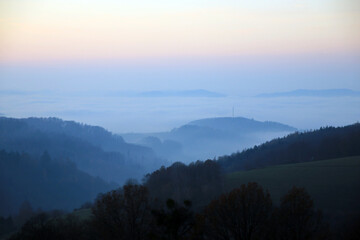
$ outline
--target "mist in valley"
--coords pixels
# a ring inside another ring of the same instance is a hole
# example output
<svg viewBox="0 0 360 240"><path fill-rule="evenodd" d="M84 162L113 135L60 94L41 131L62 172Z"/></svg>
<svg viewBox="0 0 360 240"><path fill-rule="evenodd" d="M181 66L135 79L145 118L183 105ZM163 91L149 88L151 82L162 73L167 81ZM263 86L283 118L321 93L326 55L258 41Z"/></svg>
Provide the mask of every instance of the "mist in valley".
<svg viewBox="0 0 360 240"><path fill-rule="evenodd" d="M360 95L360 5L352 0L282 1L232 1L147 1L143 0L127 1L104 0L78 1L38 0L0 1L0 240L54 239L105 240L122 239L141 240L164 239L248 239L359 239L360 219Z"/></svg>

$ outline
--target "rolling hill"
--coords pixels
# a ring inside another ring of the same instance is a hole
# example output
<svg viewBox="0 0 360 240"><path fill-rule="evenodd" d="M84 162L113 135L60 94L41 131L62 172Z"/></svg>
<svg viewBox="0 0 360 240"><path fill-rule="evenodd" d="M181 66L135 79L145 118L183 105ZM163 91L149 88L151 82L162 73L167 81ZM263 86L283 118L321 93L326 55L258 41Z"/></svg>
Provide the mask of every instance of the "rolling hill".
<svg viewBox="0 0 360 240"><path fill-rule="evenodd" d="M0 150L0 194L1 198L0 211L0 216L6 216L17 213L20 206L25 201L29 202L34 209L51 210L55 209L70 210L81 206L84 202L93 200L100 192L105 192L117 187L117 185L108 183L98 178L93 177L86 173L77 169L74 163L67 161L57 161L51 158L46 152L39 158L33 157L25 153L9 152Z"/></svg>
<svg viewBox="0 0 360 240"><path fill-rule="evenodd" d="M229 191L244 184L255 181L269 189L275 203L279 203L280 197L290 190L292 186L305 187L314 199L317 207L333 216L348 216L354 214L360 214L358 203L360 196L358 189L360 189L360 124L355 124L343 127L328 127L313 131L291 134L286 137L274 140L233 155L220 157L216 160L209 160L204 163L211 163L224 178L224 188L215 186L216 184L207 185L218 175L214 174L204 183L200 181L204 179L198 177L204 172L200 168L203 162L194 162L187 165L176 163L169 167L160 169L153 173L148 175L147 181L150 191L157 192L156 196L187 196L194 201L194 205L205 206L210 200L212 196L218 196L225 191ZM203 193L201 198L196 198L194 194L209 189L213 189L213 195ZM218 177L216 182L223 182L222 177Z"/></svg>
<svg viewBox="0 0 360 240"><path fill-rule="evenodd" d="M70 160L74 162L78 168L94 176L98 176L108 181L114 181L118 183L123 183L129 178L136 178L140 179L148 172L158 168L167 162L157 157L155 153L150 148L127 143L119 136L111 133L100 127L91 126L78 123L71 121L65 121L55 118L35 118L19 119L0 117L0 149L11 151L26 152L38 158L45 150L49 153L51 157L61 161Z"/></svg>
<svg viewBox="0 0 360 240"><path fill-rule="evenodd" d="M277 137L284 136L297 130L292 127L284 124L273 122L263 122L241 117L229 118L231 117L225 117L221 118L212 118L196 120L167 132L143 134L121 134L127 141L139 144L153 148L161 156L170 160L175 161L189 162L199 160L213 159L214 157L232 153L233 152L240 151L244 149ZM171 143L174 148L172 152L167 151L167 146L161 144L167 144Z"/></svg>
<svg viewBox="0 0 360 240"><path fill-rule="evenodd" d="M325 214L329 213L339 215L351 215L360 214L360 205L358 204L360 200L360 156L341 158L303 163L272 166L260 169L245 171L234 172L226 175L225 188L229 190L249 182L257 182L270 192L275 204L279 203L280 199L292 186L303 187L308 191L313 198L316 207L322 210Z"/></svg>
<svg viewBox="0 0 360 240"><path fill-rule="evenodd" d="M220 118L211 118L196 120L187 124L194 126L207 127L220 130L231 133L237 134L242 133L242 134L252 132L292 132L297 130L296 128L283 124L275 122L267 121L263 122L250 119L242 117L224 117Z"/></svg>
<svg viewBox="0 0 360 240"><path fill-rule="evenodd" d="M355 124L342 127L327 127L312 131L304 132L297 132L282 138L274 139L270 141L243 151L227 156L218 157L218 162L226 172L231 172L243 170L247 170L282 164L306 162L353 156L360 156L360 123Z"/></svg>

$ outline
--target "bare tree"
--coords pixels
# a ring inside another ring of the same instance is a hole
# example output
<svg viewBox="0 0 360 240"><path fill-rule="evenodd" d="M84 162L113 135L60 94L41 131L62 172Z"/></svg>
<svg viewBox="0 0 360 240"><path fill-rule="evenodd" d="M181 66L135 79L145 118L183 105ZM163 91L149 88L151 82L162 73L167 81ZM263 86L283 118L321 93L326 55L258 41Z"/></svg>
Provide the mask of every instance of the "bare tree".
<svg viewBox="0 0 360 240"><path fill-rule="evenodd" d="M277 212L277 224L278 232L277 239L290 239L299 240L318 239L322 239L326 234L326 226L322 222L322 215L320 211L315 211L313 201L311 197L304 188L293 187L288 193L281 198L281 202L279 210Z"/></svg>
<svg viewBox="0 0 360 240"><path fill-rule="evenodd" d="M98 197L92 209L94 216L94 225L96 228L102 239L124 239L137 240L144 239L148 232L150 213L150 209L147 190L144 186L128 184L122 188L109 192Z"/></svg>
<svg viewBox="0 0 360 240"><path fill-rule="evenodd" d="M200 218L203 228L203 234L206 239L224 239L222 240L233 239L239 240L241 239L248 240L260 237L262 227L263 227L269 218L271 213L272 203L269 193L263 191L262 187L255 183L248 183L247 185L243 185L238 189L233 189L230 193L222 195L219 199L211 202L206 208Z"/></svg>

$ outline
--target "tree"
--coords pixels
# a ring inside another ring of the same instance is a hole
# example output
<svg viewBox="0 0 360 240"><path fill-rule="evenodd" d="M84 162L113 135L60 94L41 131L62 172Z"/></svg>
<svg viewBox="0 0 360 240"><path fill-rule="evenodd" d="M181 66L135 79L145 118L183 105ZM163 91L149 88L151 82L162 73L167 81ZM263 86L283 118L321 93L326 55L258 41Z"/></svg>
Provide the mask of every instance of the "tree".
<svg viewBox="0 0 360 240"><path fill-rule="evenodd" d="M161 200L165 202L168 198L174 199L176 202L180 203L190 198L192 202L192 207L194 210L198 210L220 195L223 189L223 177L220 166L214 161L208 160L204 162L197 161L188 165L178 162L177 162L166 168L164 167L146 176L145 183L153 197Z"/></svg>
<svg viewBox="0 0 360 240"><path fill-rule="evenodd" d="M186 200L183 202L183 206L179 205L172 199L168 199L166 202L166 209L157 209L152 211L155 221L156 227L152 231L150 237L152 239L176 240L185 239L189 239L190 233L194 222L193 213L190 208L191 208L191 202Z"/></svg>
<svg viewBox="0 0 360 240"><path fill-rule="evenodd" d="M280 207L277 213L277 217L278 219L277 223L278 231L277 239L291 239L296 240L319 239L327 232L323 230L326 228L322 223L322 216L320 211L315 211L313 201L309 195L304 188L293 187L286 195L281 198L281 202Z"/></svg>
<svg viewBox="0 0 360 240"><path fill-rule="evenodd" d="M29 201L24 201L21 205L19 209L19 212L15 219L15 221L16 225L21 226L29 219L35 215L35 213Z"/></svg>
<svg viewBox="0 0 360 240"><path fill-rule="evenodd" d="M96 228L102 239L124 239L137 240L144 239L148 232L150 213L150 209L147 189L144 186L128 184L121 188L99 196L96 200L92 210L94 217L94 225Z"/></svg>
<svg viewBox="0 0 360 240"><path fill-rule="evenodd" d="M347 220L345 224L347 224L343 227L342 238L342 239L347 240L355 240L360 239L360 216L356 216L355 218L349 218L348 221Z"/></svg>
<svg viewBox="0 0 360 240"><path fill-rule="evenodd" d="M40 240L55 239L59 239L51 225L47 223L49 223L49 215L45 213L41 213L37 215L32 217L27 221L25 222L20 231L14 235L9 239L13 240L23 239L32 240Z"/></svg>
<svg viewBox="0 0 360 240"><path fill-rule="evenodd" d="M8 216L10 217L5 218L0 216L0 237L5 234L9 233L15 230L15 225L14 225L12 217Z"/></svg>
<svg viewBox="0 0 360 240"><path fill-rule="evenodd" d="M262 232L262 228L266 223L270 216L272 207L272 202L269 193L264 191L261 186L253 182L246 185L243 184L240 188L232 190L230 193L221 195L219 199L212 201L206 208L203 213L199 218L198 221L202 227L203 233L206 239L223 239L250 240L260 236Z"/></svg>
<svg viewBox="0 0 360 240"><path fill-rule="evenodd" d="M11 236L10 240L49 240L47 239L56 240L64 240L62 239L71 240L87 240L94 239L92 234L92 230L88 221L82 221L77 217L72 214L63 214L59 215L59 211L56 210L51 212L46 213L44 212L37 215L28 220L22 227L20 231Z"/></svg>

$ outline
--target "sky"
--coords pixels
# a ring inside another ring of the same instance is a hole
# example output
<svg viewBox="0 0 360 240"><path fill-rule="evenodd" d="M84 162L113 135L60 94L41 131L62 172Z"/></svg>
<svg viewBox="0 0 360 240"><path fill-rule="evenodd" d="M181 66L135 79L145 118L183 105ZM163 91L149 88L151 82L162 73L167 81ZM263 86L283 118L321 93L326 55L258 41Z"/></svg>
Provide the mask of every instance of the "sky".
<svg viewBox="0 0 360 240"><path fill-rule="evenodd" d="M1 0L1 8L2 62L31 62L52 61L56 62L69 61L132 60L160 58L213 57L241 55L291 54L302 53L330 52L337 53L359 51L359 4L351 0L282 0L268 1L264 0L246 1L148 1L144 0L124 1L106 0L102 1L58 0Z"/></svg>
<svg viewBox="0 0 360 240"><path fill-rule="evenodd" d="M152 61L165 58L200 59L235 56L260 55L318 54L323 53L341 54L359 52L360 22L358 1L348 0L282 0L268 1L264 0L246 1L148 1L144 0L124 1L106 0L102 1L58 0L1 0L1 63L55 63L81 62Z"/></svg>
<svg viewBox="0 0 360 240"><path fill-rule="evenodd" d="M354 0L197 0L152 0L134 0L130 1L112 0L0 0L0 93L11 91L45 93L40 101L48 101L49 94L63 97L58 101L69 104L67 111L78 109L71 102L62 98L66 95L100 91L134 91L203 89L222 93L235 97L249 97L266 92L290 91L296 89L319 89L346 88L360 91L360 1ZM55 108L51 105L41 106L28 104L34 100L23 94L14 99L3 95L0 98L0 113L11 116L45 115ZM106 108L106 102L97 108ZM18 104L9 103L15 100Z"/></svg>
<svg viewBox="0 0 360 240"><path fill-rule="evenodd" d="M130 1L108 0L97 1L69 0L0 0L0 65L2 74L1 87L8 89L21 85L26 89L37 88L63 88L70 82L83 88L85 83L89 83L89 87L96 89L98 86L112 88L114 84L135 90L141 86L148 89L160 87L172 83L167 88L191 88L200 86L212 76L216 82L225 81L234 86L234 79L251 76L260 84L267 85L268 79L262 78L258 72L280 79L279 84L285 83L289 89L297 87L302 84L291 83L291 72L302 72L307 79L309 74L317 77L313 88L320 88L324 83L323 79L328 77L324 69L338 71L329 75L354 75L360 59L360 3L355 0L260 0L246 1L242 0L180 1L156 1L138 0ZM345 87L360 89L359 83L356 83L354 77L345 76L342 80ZM184 80L188 75L197 76L188 83ZM108 77L108 81L99 80L99 74ZM329 79L330 87L341 84L335 84ZM217 88L216 84L210 84L212 88ZM305 87L309 84L303 79ZM46 77L46 82L39 80ZM233 87L223 90L231 91ZM314 77L310 77L312 84Z"/></svg>

